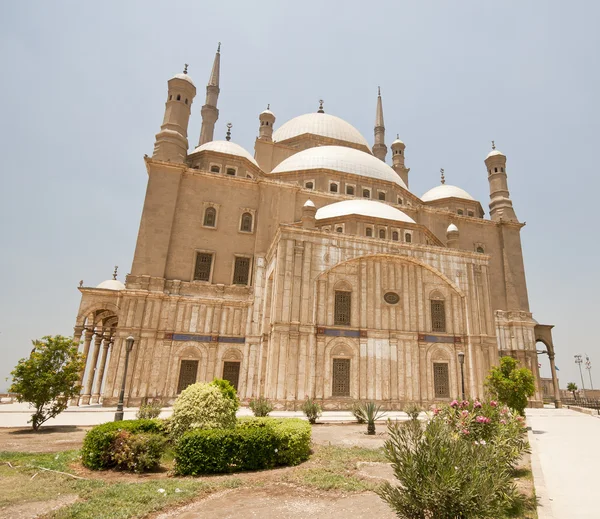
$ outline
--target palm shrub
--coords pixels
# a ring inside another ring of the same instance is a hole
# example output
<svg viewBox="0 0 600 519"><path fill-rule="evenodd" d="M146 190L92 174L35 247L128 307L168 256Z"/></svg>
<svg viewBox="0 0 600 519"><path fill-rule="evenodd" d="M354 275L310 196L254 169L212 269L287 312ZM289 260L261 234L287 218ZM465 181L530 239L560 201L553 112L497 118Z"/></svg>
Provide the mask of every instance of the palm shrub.
<svg viewBox="0 0 600 519"><path fill-rule="evenodd" d="M317 420L322 414L322 409L320 405L316 401L309 397L308 397L302 405L302 409L303 413L307 416L309 423L315 424Z"/></svg>
<svg viewBox="0 0 600 519"><path fill-rule="evenodd" d="M360 404L361 414L367 424L367 435L376 435L375 421L379 419L386 413L382 410L381 405L376 405L373 401Z"/></svg>
<svg viewBox="0 0 600 519"><path fill-rule="evenodd" d="M203 383L195 383L183 390L175 402L173 408L173 414L169 422L172 437L176 439L189 429L222 429L233 428L236 423L236 406L234 401L224 395L220 388L213 384Z"/></svg>
<svg viewBox="0 0 600 519"><path fill-rule="evenodd" d="M366 423L366 419L364 415L362 402L358 401L354 401L352 405L351 410L352 413L356 419L358 423L358 424L362 424Z"/></svg>
<svg viewBox="0 0 600 519"><path fill-rule="evenodd" d="M500 517L520 499L512 479L512 470L503 460L497 448L484 442L463 441L453 427L443 419L436 416L424 426L417 420L411 420L404 424L388 423L389 439L384 444L384 451L391 464L399 486L394 486L387 482L378 490L378 494L386 501L400 518L409 519L435 518L440 519L468 519Z"/></svg>
<svg viewBox="0 0 600 519"><path fill-rule="evenodd" d="M572 382L569 382L567 385L567 390L571 392L572 392L574 400L575 398L576 400L576 392L578 389L578 385Z"/></svg>
<svg viewBox="0 0 600 519"><path fill-rule="evenodd" d="M249 406L253 413L255 417L267 417L272 410L273 410L273 406L269 400L263 397L258 397L260 398L250 400Z"/></svg>
<svg viewBox="0 0 600 519"><path fill-rule="evenodd" d="M415 420L417 420L420 414L422 409L421 408L417 403L413 402L408 402L404 407L403 411L408 415L410 419Z"/></svg>

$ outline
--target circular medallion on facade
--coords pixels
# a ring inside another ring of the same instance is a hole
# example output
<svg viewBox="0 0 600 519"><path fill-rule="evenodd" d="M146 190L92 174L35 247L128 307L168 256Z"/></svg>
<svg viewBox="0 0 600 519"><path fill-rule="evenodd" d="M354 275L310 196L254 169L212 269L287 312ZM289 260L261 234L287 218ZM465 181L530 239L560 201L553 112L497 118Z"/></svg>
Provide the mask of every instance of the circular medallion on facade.
<svg viewBox="0 0 600 519"><path fill-rule="evenodd" d="M396 304L399 302L400 298L398 294L394 292L388 292L384 294L384 299L386 303L391 304Z"/></svg>

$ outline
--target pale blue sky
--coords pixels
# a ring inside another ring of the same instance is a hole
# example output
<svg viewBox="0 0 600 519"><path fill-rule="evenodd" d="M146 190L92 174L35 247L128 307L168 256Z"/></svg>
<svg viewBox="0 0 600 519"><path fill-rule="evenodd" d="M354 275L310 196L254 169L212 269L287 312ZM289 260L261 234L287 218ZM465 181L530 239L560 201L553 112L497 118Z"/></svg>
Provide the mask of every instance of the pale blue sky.
<svg viewBox="0 0 600 519"><path fill-rule="evenodd" d="M600 340L594 326L600 310L597 268L600 249L596 210L600 187L596 153L600 136L599 1L460 1L251 2L230 0L226 2L1 2L0 7L0 158L0 218L2 245L0 260L0 391L15 362L30 351L30 340L48 334L71 334L79 302L78 280L92 286L110 277L116 263L122 280L131 265L147 177L142 157L152 153L154 136L162 121L167 80L187 63L198 90L189 130L191 144L197 143L204 91L218 40L222 42L221 90L215 138L224 138L226 122L233 122L233 140L252 151L258 128L258 114L269 102L279 125L294 116L317 110L319 97L324 99L326 111L350 121L372 143L377 85L381 84L388 146L398 132L404 141L412 191L420 195L439 182L439 168L445 168L447 181L468 190L488 210L489 193L484 160L493 138L508 158L509 187L518 217L527 223L522 235L531 307L538 322L555 324L555 341L561 384L580 380L572 354L587 352L593 360L600 388Z"/></svg>

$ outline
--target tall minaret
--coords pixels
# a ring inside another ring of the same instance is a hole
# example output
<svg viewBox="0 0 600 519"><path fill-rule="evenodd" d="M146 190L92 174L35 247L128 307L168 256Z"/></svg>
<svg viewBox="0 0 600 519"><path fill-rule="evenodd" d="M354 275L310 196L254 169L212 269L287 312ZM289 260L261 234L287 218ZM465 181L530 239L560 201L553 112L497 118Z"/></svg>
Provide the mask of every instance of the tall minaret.
<svg viewBox="0 0 600 519"><path fill-rule="evenodd" d="M387 147L385 144L385 130L381 94L379 86L378 88L378 94L376 112L376 117L374 131L374 144L372 150L374 155L381 160L385 162L387 151Z"/></svg>
<svg viewBox="0 0 600 519"><path fill-rule="evenodd" d="M492 141L492 150L485 159L485 163L488 171L488 179L490 187L490 216L492 220L518 221L510 197L507 184L506 161L506 156L496 149L494 141Z"/></svg>
<svg viewBox="0 0 600 519"><path fill-rule="evenodd" d="M186 63L183 73L177 74L168 81L168 91L164 117L160 132L156 136L153 154L154 158L163 161L183 163L187 155L188 147L187 132L191 105L196 93L196 89L192 80L187 73L188 66Z"/></svg>
<svg viewBox="0 0 600 519"><path fill-rule="evenodd" d="M202 121L199 145L212 141L214 132L215 124L218 119L219 113L217 106L218 97L220 92L219 84L220 68L220 49L221 43L219 42L217 51L215 57L211 74L206 90L206 101L201 110Z"/></svg>

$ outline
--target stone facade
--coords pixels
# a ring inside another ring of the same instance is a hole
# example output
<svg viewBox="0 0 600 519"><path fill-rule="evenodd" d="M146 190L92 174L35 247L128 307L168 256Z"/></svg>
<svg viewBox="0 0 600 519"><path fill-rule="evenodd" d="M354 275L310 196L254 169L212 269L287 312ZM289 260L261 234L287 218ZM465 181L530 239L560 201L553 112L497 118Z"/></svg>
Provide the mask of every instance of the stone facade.
<svg viewBox="0 0 600 519"><path fill-rule="evenodd" d="M264 395L281 408L296 408L308 395L322 401L327 409L347 408L356 399L376 400L392 410L412 401L427 404L461 395L461 373L457 353L465 352L464 376L466 396L484 396L484 376L501 355L515 355L539 377L534 322L529 308L520 239L521 225L513 212L507 188L506 157L495 150L485 160L491 195L491 220L485 219L481 204L457 188L446 196L424 201L407 189L409 171L404 162L405 145L398 139L392 145L393 167L385 165L386 148L381 96L378 100L373 154L349 124L320 111L305 118L294 135L278 141L271 110L261 113L254 157L229 140L213 141L219 90L219 57L217 53L201 112L203 119L200 147L188 151L187 126L196 89L186 73L169 79L165 117L151 157L145 157L148 184L132 268L124 285L114 278L94 287L79 287L82 297L74 332L88 361L80 404L100 402L106 406L117 403L123 375L126 336L134 336L125 395L130 406L155 397L171 403L185 384L224 376L235 383L242 401ZM336 163L315 160L321 149L340 159ZM320 209L348 201L332 218ZM361 154L355 170L344 152ZM371 199L374 210L360 209L357 200ZM296 157L300 166L286 170L287 159ZM543 397L539 389L531 403L539 404ZM304 164L301 152L312 156Z"/></svg>

